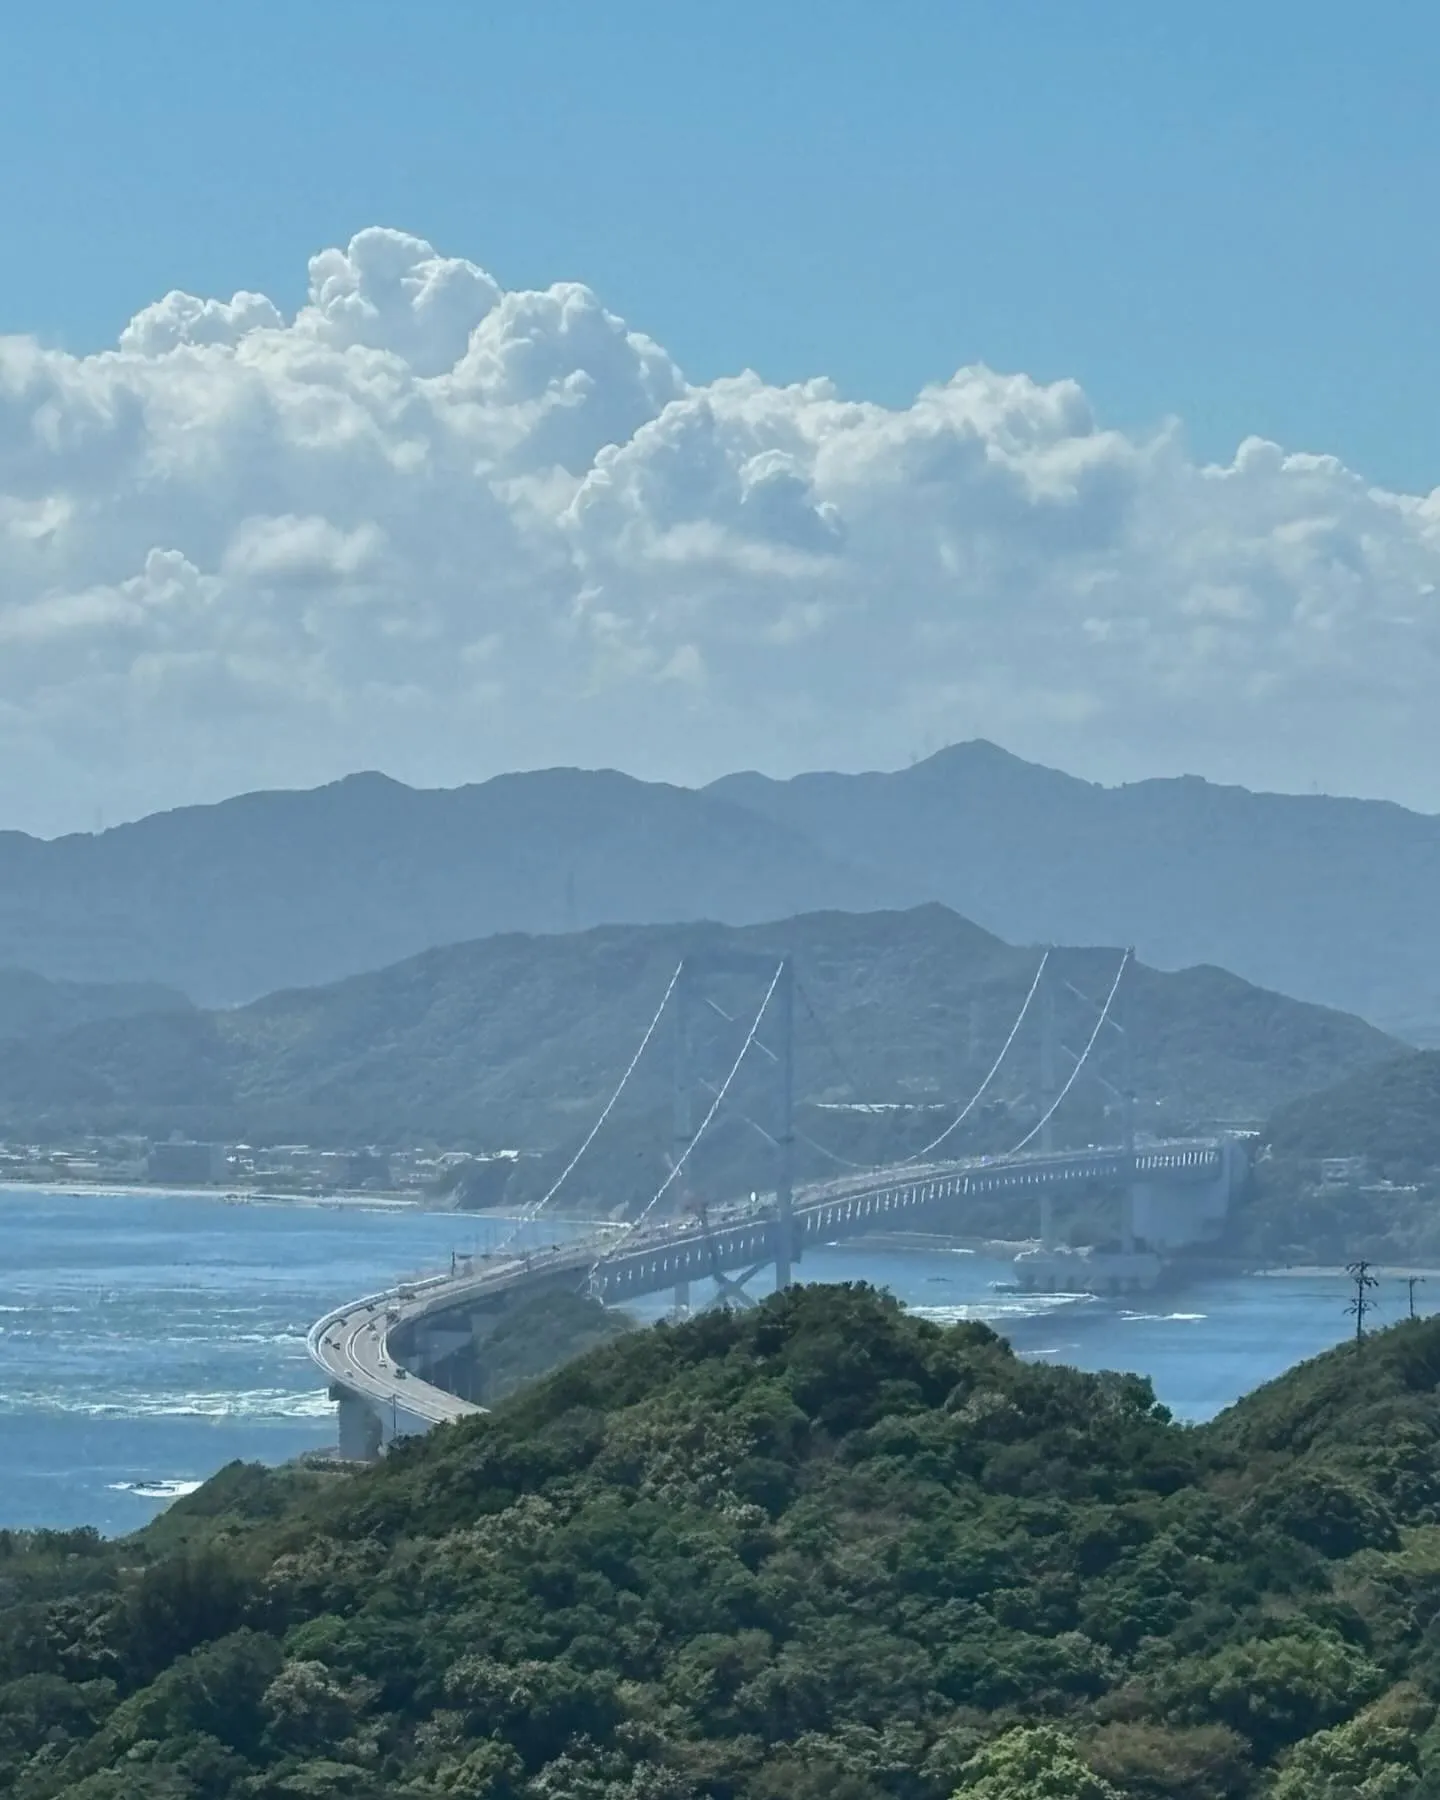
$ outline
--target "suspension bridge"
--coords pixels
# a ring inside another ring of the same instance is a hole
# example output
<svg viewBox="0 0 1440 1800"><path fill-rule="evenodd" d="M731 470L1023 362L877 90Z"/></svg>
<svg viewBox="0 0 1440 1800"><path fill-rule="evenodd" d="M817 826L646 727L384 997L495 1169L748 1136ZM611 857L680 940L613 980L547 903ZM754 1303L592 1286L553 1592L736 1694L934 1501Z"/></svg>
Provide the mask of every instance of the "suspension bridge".
<svg viewBox="0 0 1440 1800"><path fill-rule="evenodd" d="M1244 1160L1236 1140L1220 1137L1137 1144L1132 1096L1124 1110L1124 1142L1113 1146L1059 1149L1052 1142L1052 1121L1094 1058L1106 1028L1124 1035L1113 1014L1132 953L1125 952L1066 1080L1051 1081L1048 1102L1022 1135L1000 1155L956 1157L945 1148L992 1090L1038 1000L1046 1011L1055 985L1047 950L996 1057L976 1089L932 1139L907 1157L869 1168L834 1155L847 1173L797 1189L794 1180L794 967L790 958L729 951L688 956L677 966L619 1082L556 1180L519 1217L499 1249L444 1274L348 1302L315 1323L307 1344L338 1405L341 1454L371 1459L392 1439L484 1411L476 1399L486 1337L507 1309L552 1288L587 1293L609 1304L670 1291L677 1313L689 1311L693 1284L709 1284L712 1304L751 1305L749 1284L770 1269L777 1289L786 1286L807 1249L883 1230L914 1230L962 1216L967 1200L1001 1197L1034 1206L1043 1244L1054 1241L1054 1208L1069 1196L1116 1189L1120 1196L1122 1255L1196 1241L1213 1234L1224 1217ZM611 1118L668 1014L671 1021L672 1142L666 1175L628 1221L566 1245L522 1249L523 1234L551 1210ZM771 1125L743 1116L767 1141L773 1155L773 1190L724 1204L697 1203L685 1191L691 1158L724 1109L747 1062L767 1070ZM716 1007L706 990L716 977L754 980L764 995L721 1082L701 1084L694 1065L694 1025L701 1008ZM1053 1066L1053 1032L1047 1022L1044 1061Z"/></svg>

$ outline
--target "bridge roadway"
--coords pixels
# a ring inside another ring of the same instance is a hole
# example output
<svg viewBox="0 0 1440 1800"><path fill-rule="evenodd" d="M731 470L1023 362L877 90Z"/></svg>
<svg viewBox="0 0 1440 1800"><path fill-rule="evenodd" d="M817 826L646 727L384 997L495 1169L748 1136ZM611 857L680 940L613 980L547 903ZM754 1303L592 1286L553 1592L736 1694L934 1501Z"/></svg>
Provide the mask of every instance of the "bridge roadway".
<svg viewBox="0 0 1440 1800"><path fill-rule="evenodd" d="M746 1202L712 1210L707 1233L693 1217L666 1220L635 1233L597 1264L613 1234L527 1253L496 1254L456 1275L440 1275L346 1303L317 1322L308 1336L308 1349L340 1402L342 1450L361 1441L364 1410L378 1423L380 1440L474 1415L486 1410L431 1383L399 1360L392 1339L415 1341L429 1331L464 1342L469 1340L468 1312L477 1303L523 1287L590 1282L591 1290L609 1303L756 1266L773 1259L775 1208ZM1205 1139L1156 1143L1130 1153L1120 1148L1044 1153L870 1172L801 1189L793 1204L794 1252L883 1228L903 1228L937 1204L973 1196L1014 1193L1017 1198L1094 1184L1212 1184L1230 1179L1229 1143ZM445 1327L446 1314L464 1316L464 1329Z"/></svg>

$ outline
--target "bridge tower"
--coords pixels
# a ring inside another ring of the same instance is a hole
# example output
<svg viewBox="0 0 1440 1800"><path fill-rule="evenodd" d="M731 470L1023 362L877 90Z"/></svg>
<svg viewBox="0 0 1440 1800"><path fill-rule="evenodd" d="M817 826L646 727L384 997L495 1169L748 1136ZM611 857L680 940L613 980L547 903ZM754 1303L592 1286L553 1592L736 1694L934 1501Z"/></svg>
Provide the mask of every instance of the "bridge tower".
<svg viewBox="0 0 1440 1800"><path fill-rule="evenodd" d="M727 949L692 953L684 958L673 995L674 1021L672 1040L672 1157L676 1163L686 1155L697 1125L694 1023L700 1005L721 1010L706 992L707 982L718 976L738 975L776 985L753 1049L769 1072L767 1122L759 1127L773 1147L775 1202L768 1261L774 1264L776 1290L790 1285L798 1252L793 1206L794 1124L794 972L792 958ZM745 1284L766 1265L763 1261L737 1279L725 1278L722 1292L741 1301ZM689 1281L676 1284L675 1310L689 1309ZM684 1209L684 1195L677 1197L677 1211Z"/></svg>
<svg viewBox="0 0 1440 1800"><path fill-rule="evenodd" d="M670 1156L671 1168L677 1167L688 1152L694 1132L691 1102L692 1091L690 982L688 978L688 962L682 962L672 1001L672 1143ZM677 1317L688 1314L690 1305L690 1284L688 1278L676 1282L672 1308ZM682 1171L674 1204L676 1213L684 1212L689 1191L688 1175Z"/></svg>
<svg viewBox="0 0 1440 1800"><path fill-rule="evenodd" d="M1117 994L1119 1018L1113 1021L1120 1037L1123 1143L1126 1170L1122 1202L1122 1248L1127 1254L1134 1251L1136 1237L1135 1225L1139 1202L1136 1162L1136 1077L1133 1032L1134 1009L1130 1002L1133 985L1123 984Z"/></svg>
<svg viewBox="0 0 1440 1800"><path fill-rule="evenodd" d="M1040 1067L1040 1101L1043 1112L1047 1112L1055 1100L1058 1084L1056 1049L1058 1042L1057 1008L1054 981L1047 968L1042 977ZM1040 1194L1040 1234L1042 1246L1047 1250L1055 1246L1054 1191L1047 1186ZM1043 1154L1052 1154L1054 1146L1053 1121L1047 1117L1041 1127L1039 1147Z"/></svg>

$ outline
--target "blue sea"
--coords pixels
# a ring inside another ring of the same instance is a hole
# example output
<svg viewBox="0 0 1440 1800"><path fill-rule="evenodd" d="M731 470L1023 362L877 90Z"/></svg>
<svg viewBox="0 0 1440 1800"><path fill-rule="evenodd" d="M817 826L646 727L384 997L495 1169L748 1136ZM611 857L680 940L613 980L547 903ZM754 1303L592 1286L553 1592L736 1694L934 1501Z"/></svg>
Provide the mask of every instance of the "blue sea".
<svg viewBox="0 0 1440 1800"><path fill-rule="evenodd" d="M0 1187L0 1526L91 1524L112 1535L136 1528L232 1458L278 1462L334 1441L333 1409L304 1349L308 1326L332 1305L449 1264L451 1253L482 1249L510 1229L505 1221L361 1205L233 1204L214 1196L55 1192ZM1260 1382L1337 1341L1348 1331L1344 1277L1238 1278L1203 1282L1159 1302L1126 1307L1079 1297L1021 1297L992 1290L1009 1272L1004 1264L954 1251L877 1250L854 1246L812 1252L798 1272L804 1280L869 1280L936 1320L985 1317L1024 1352L1092 1369L1121 1368L1146 1373L1178 1417L1203 1420ZM1382 1284L1379 1323L1400 1316L1407 1302L1403 1283ZM535 1241L558 1237L562 1228L547 1225Z"/></svg>

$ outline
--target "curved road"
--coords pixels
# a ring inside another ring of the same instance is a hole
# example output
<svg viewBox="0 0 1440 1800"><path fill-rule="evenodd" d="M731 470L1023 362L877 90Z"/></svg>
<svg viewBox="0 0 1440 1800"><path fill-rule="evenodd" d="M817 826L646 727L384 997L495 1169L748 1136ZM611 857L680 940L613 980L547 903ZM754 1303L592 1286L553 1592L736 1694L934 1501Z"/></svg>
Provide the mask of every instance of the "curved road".
<svg viewBox="0 0 1440 1800"><path fill-rule="evenodd" d="M383 1417L398 1410L426 1425L450 1422L487 1410L430 1384L401 1365L389 1348L389 1338L396 1329L416 1324L441 1303L446 1308L522 1283L534 1274L571 1265L579 1275L596 1259L597 1247L593 1241L581 1247L491 1258L460 1276L442 1275L353 1301L324 1316L310 1331L307 1341L310 1355L333 1383L376 1403Z"/></svg>
<svg viewBox="0 0 1440 1800"><path fill-rule="evenodd" d="M659 1222L618 1242L603 1236L527 1254L510 1252L479 1259L460 1275L443 1274L345 1304L322 1318L308 1334L308 1350L336 1391L364 1402L392 1435L481 1414L485 1409L430 1383L401 1364L389 1346L393 1335L464 1304L544 1276L573 1272L578 1284L609 1242L618 1254L639 1275L625 1292L651 1291L706 1274L698 1220L688 1217ZM1113 1178L1116 1149L971 1159L931 1167L869 1172L811 1186L795 1196L794 1213L801 1237L827 1242L832 1231L848 1233L901 1222L901 1214L957 1191L992 1192L1001 1187L1033 1190L1037 1182L1087 1179L1106 1170ZM1135 1175L1193 1179L1221 1166L1224 1154L1215 1139L1151 1145L1128 1155ZM738 1267L751 1260L753 1228L763 1216L744 1201L711 1210L711 1244L734 1239L749 1246Z"/></svg>

